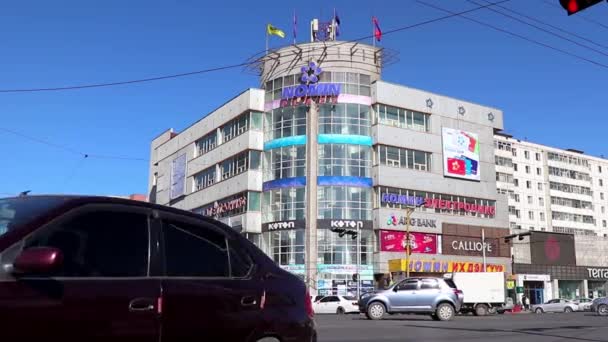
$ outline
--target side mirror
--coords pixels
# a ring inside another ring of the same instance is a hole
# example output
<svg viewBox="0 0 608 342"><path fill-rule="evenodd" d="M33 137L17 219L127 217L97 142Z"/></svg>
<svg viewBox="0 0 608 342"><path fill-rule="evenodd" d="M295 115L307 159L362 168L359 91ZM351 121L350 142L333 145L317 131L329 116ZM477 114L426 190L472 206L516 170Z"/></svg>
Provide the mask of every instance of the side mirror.
<svg viewBox="0 0 608 342"><path fill-rule="evenodd" d="M58 269L63 264L63 254L59 249L48 247L35 247L24 250L18 255L13 264L13 274L32 274L36 275L49 274Z"/></svg>
<svg viewBox="0 0 608 342"><path fill-rule="evenodd" d="M399 290L399 286L395 286L393 289L394 292L398 292Z"/></svg>

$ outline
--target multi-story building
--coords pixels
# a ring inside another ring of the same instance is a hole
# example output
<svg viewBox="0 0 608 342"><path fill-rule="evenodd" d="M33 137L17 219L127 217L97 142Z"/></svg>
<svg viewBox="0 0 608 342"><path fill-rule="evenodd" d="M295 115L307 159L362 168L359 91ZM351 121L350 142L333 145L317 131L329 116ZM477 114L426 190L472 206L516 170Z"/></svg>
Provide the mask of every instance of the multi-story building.
<svg viewBox="0 0 608 342"><path fill-rule="evenodd" d="M352 291L355 286L353 274L358 273L361 287L367 287L389 275L402 276L408 266L413 274L439 274L452 271L471 272L486 270L511 272L510 248L502 238L508 234L507 198L497 193L494 141L494 131L502 129L503 118L500 110L432 93L382 81L383 49L359 43L327 41L288 46L271 52L260 60L262 89L249 89L181 132L167 131L152 141L149 188L151 201L213 216L245 234L282 267L303 277L312 289L320 293ZM412 253L409 266L405 261L406 206L416 207L409 221Z"/></svg>
<svg viewBox="0 0 608 342"><path fill-rule="evenodd" d="M509 224L514 234L520 234L522 238L512 239L515 280L534 304L558 297L569 298L605 296L608 292L608 261L606 252L608 248L607 208L608 204L608 160L586 155L582 151L571 149L560 149L520 140L503 133L496 133L495 138L495 150L496 176L498 192L508 195Z"/></svg>

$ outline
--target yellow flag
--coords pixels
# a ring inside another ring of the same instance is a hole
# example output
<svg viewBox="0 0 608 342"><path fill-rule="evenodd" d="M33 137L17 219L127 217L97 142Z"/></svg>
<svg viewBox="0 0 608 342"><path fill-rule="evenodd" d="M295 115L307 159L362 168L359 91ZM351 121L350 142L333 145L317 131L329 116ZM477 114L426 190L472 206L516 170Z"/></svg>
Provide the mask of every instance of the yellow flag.
<svg viewBox="0 0 608 342"><path fill-rule="evenodd" d="M280 29L275 27L270 24L267 24L267 34L270 35L275 35L281 37L279 38L284 38L285 36L285 32Z"/></svg>

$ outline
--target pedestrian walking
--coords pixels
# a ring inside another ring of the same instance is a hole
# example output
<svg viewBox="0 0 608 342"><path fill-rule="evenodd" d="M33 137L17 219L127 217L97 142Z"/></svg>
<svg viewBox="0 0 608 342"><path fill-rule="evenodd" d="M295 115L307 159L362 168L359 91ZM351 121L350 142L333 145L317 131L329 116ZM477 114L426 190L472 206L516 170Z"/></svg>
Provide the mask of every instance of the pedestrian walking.
<svg viewBox="0 0 608 342"><path fill-rule="evenodd" d="M524 303L527 311L528 310L529 312L530 308L530 299L527 297L525 297L525 301Z"/></svg>

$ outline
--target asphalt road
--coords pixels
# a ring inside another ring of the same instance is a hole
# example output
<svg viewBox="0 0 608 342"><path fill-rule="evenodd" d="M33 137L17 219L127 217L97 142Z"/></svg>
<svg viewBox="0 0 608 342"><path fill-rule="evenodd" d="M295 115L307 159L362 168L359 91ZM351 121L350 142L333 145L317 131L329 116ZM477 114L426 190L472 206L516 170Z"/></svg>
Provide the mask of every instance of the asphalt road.
<svg viewBox="0 0 608 342"><path fill-rule="evenodd" d="M437 322L426 316L406 315L387 316L383 321L369 321L364 316L354 315L316 315L316 319L319 342L354 341L414 341L418 342L435 341L489 341L493 342L502 341L516 342L529 341L539 342L552 341L583 341L587 342L608 341L608 317L598 317L591 313L580 312L568 314L563 313L538 315L532 314L508 314L482 317L468 316L457 316L453 321L445 322Z"/></svg>

